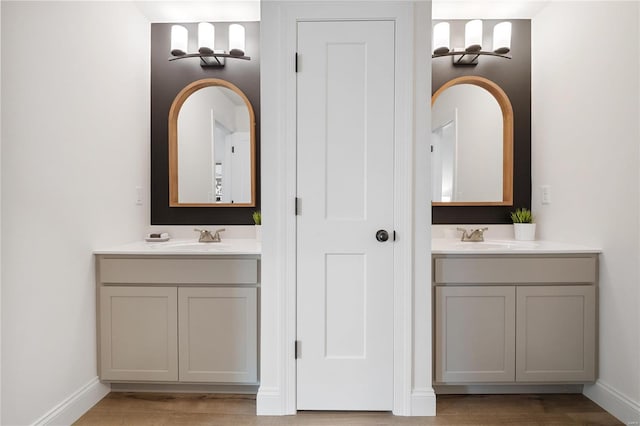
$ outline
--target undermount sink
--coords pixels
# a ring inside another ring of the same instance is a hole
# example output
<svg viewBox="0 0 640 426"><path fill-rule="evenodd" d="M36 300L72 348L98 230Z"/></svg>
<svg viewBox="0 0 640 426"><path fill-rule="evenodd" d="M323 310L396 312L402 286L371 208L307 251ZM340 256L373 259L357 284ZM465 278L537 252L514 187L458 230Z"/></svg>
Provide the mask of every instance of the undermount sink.
<svg viewBox="0 0 640 426"><path fill-rule="evenodd" d="M154 245L152 247L159 250L180 250L189 251L193 250L204 251L223 251L231 249L231 244L209 242L211 243L197 242L177 242L173 243L169 242L170 243L166 243Z"/></svg>
<svg viewBox="0 0 640 426"><path fill-rule="evenodd" d="M519 241L509 240L505 241L501 240L493 240L478 242L464 242L457 240L459 241L452 241L446 245L453 249L460 250L488 250L486 251L495 250L520 250L535 249L539 245L533 241Z"/></svg>
<svg viewBox="0 0 640 426"><path fill-rule="evenodd" d="M500 242L458 242L455 244L456 248L465 249L485 249L483 250L500 249L511 248L511 244Z"/></svg>

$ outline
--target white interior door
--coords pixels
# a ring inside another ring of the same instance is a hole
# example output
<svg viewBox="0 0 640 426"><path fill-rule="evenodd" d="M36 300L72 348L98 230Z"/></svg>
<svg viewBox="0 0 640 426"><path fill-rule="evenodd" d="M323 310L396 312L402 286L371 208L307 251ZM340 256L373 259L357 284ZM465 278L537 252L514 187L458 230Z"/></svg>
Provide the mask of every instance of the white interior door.
<svg viewBox="0 0 640 426"><path fill-rule="evenodd" d="M297 409L302 410L391 410L393 405L393 274L394 102L395 97L394 76L395 23L391 21L337 21L333 22L299 22L298 28L297 119L297 191L301 206L297 222L297 338L301 345L297 362ZM377 230L386 230L390 237L382 243L376 239Z"/></svg>
<svg viewBox="0 0 640 426"><path fill-rule="evenodd" d="M232 201L235 203L251 203L251 153L250 134L247 132L236 132L231 137L233 148L231 156L232 190Z"/></svg>

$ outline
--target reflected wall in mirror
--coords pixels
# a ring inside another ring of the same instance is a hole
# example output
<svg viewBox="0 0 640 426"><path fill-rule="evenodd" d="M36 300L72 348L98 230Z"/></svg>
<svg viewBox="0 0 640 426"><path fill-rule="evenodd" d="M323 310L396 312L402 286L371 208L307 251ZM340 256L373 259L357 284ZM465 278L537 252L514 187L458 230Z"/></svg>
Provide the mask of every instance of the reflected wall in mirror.
<svg viewBox="0 0 640 426"><path fill-rule="evenodd" d="M253 109L245 94L234 85L224 80L216 79L202 79L188 85L176 96L169 113L169 199L171 207L248 207L255 206L255 119Z"/></svg>
<svg viewBox="0 0 640 426"><path fill-rule="evenodd" d="M446 82L432 97L432 195L433 205L513 205L513 109L507 96L499 86L486 78L474 76L464 76Z"/></svg>

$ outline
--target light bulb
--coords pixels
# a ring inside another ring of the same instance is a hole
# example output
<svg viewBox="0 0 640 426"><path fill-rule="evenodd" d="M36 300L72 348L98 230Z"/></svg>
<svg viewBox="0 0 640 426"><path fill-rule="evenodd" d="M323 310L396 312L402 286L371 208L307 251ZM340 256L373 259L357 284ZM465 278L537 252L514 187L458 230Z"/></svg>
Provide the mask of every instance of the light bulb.
<svg viewBox="0 0 640 426"><path fill-rule="evenodd" d="M186 28L182 26L178 25L172 25L171 30L171 54L174 56L181 56L185 55L188 49L188 32Z"/></svg>
<svg viewBox="0 0 640 426"><path fill-rule="evenodd" d="M495 25L493 33L493 50L495 53L504 54L508 53L510 51L511 39L511 32L512 26L511 22L502 22Z"/></svg>
<svg viewBox="0 0 640 426"><path fill-rule="evenodd" d="M444 54L450 52L450 24L447 22L440 22L434 26L433 31L433 53L437 55L438 54Z"/></svg>
<svg viewBox="0 0 640 426"><path fill-rule="evenodd" d="M473 20L466 23L465 28L465 50L468 52L479 52L482 48L482 20Z"/></svg>
<svg viewBox="0 0 640 426"><path fill-rule="evenodd" d="M242 25L238 24L230 24L229 27L229 54L235 56L244 56L245 52L245 29Z"/></svg>
<svg viewBox="0 0 640 426"><path fill-rule="evenodd" d="M215 41L215 29L213 24L209 23L202 22L198 24L198 42L199 52L202 54L209 54L213 53L214 49Z"/></svg>

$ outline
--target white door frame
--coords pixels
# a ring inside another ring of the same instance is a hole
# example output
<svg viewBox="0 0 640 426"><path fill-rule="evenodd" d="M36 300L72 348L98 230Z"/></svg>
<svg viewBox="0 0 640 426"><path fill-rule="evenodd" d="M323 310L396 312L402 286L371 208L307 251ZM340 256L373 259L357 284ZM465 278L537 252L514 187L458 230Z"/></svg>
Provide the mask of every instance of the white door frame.
<svg viewBox="0 0 640 426"><path fill-rule="evenodd" d="M296 221L294 213L296 189L296 78L294 67L297 38L297 23L302 21L349 20L392 20L396 22L396 69L395 80L396 96L394 229L398 236L394 252L394 394L393 413L397 415L435 415L435 396L431 384L431 358L430 226L429 171L428 144L431 126L414 123L414 114L424 114L419 123L429 123L430 65L427 53L430 49L430 2L391 1L351 2L300 2L267 0L262 3L261 40L261 65L262 133L261 150L263 233L261 312L260 388L257 397L257 414L262 415L296 414L296 363L294 355L294 343L296 336ZM414 42L414 19L424 28L415 32L425 39ZM380 60L394 60L380 52ZM414 69L420 71L414 82ZM413 94L419 87L425 93Z"/></svg>

